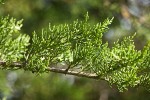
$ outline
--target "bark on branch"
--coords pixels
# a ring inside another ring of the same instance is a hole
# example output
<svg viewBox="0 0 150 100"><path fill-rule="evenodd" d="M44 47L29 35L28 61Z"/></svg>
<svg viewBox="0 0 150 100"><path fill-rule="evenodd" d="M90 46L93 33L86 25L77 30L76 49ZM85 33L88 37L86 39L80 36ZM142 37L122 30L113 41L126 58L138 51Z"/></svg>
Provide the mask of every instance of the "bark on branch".
<svg viewBox="0 0 150 100"><path fill-rule="evenodd" d="M75 71L70 71L70 70L66 72L66 69L62 69L49 66L48 68L47 66L46 73L47 71L50 72L58 73L72 75L80 77L84 77L94 79L99 79L103 80L105 79L101 78L97 75L93 73L80 72L73 70ZM10 66L9 64L10 70L12 68L13 69L14 68L23 69L24 64L22 63L17 62L13 62ZM0 61L0 67L3 68L7 66L7 65L5 61Z"/></svg>

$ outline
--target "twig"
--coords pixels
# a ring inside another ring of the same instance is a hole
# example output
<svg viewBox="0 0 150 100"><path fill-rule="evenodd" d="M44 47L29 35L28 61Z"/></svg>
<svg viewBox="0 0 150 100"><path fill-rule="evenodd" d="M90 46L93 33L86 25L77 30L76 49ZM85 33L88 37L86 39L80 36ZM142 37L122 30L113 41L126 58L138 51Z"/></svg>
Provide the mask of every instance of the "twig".
<svg viewBox="0 0 150 100"><path fill-rule="evenodd" d="M80 77L83 77L95 79L99 79L99 76L95 74L88 73L75 71L70 71L70 70L66 72L66 69L60 69L52 67L53 68L50 67L46 69L47 71L59 73L65 74L72 75Z"/></svg>
<svg viewBox="0 0 150 100"><path fill-rule="evenodd" d="M94 79L99 79L100 78L101 80L105 80L104 79L99 77L99 76L93 73L89 73L83 72L74 71L68 70L66 73L66 69L59 69L54 67L48 66L50 67L47 67L46 71L57 73L65 74L72 75L80 77L84 77ZM22 63L17 62L13 62L10 66L12 68L24 69L23 68L24 64ZM4 68L7 64L6 63L5 61L0 61L0 67Z"/></svg>

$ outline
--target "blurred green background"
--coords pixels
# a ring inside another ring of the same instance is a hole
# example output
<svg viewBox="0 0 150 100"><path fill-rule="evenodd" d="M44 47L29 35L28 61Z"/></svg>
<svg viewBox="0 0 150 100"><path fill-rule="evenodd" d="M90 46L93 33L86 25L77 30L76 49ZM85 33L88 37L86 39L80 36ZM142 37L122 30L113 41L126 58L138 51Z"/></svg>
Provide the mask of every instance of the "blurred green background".
<svg viewBox="0 0 150 100"><path fill-rule="evenodd" d="M17 20L24 19L23 23L22 32L30 35L34 31L40 32L44 27L48 27L49 22L53 25L61 24L65 23L69 23L76 19L83 20L85 15L88 11L90 18L90 23L92 24L96 23L101 22L105 19L114 17L114 21L110 26L110 28L107 33L104 33L103 42L108 41L110 48L115 40L122 39L123 35L124 36L132 35L136 33L137 34L135 40L136 49L141 50L146 43L150 38L150 0L5 0L5 4L0 5L0 16L6 16L8 15L17 19ZM15 71L8 71L0 70L0 100L150 100L150 96L148 91L144 90L143 87L131 88L127 91L122 92L124 93L119 93L115 86L110 87L108 83L104 81L77 77L52 73L46 73L39 76L30 72L22 71L21 70Z"/></svg>

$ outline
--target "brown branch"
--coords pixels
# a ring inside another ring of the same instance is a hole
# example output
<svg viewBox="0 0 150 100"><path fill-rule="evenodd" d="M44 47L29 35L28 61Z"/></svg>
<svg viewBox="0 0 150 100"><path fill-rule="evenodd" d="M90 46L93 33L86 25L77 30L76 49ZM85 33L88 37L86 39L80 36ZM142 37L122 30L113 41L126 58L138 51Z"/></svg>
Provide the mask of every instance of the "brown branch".
<svg viewBox="0 0 150 100"><path fill-rule="evenodd" d="M83 77L95 79L99 79L103 80L105 79L101 78L97 75L93 73L80 72L76 71L70 71L70 70L66 72L66 69L61 69L49 66L46 70L47 71L57 73L65 74L72 75L80 77ZM15 68L23 69L24 64L22 63L16 62L14 62L10 65L9 65L12 69ZM0 67L4 68L7 64L6 63L5 61L0 61Z"/></svg>
<svg viewBox="0 0 150 100"><path fill-rule="evenodd" d="M82 72L74 71L67 71L66 73L66 69L62 69L54 68L55 67L52 68L50 67L46 69L47 71L59 73L65 74L72 75L80 77L83 77L95 79L99 79L99 76L95 74Z"/></svg>

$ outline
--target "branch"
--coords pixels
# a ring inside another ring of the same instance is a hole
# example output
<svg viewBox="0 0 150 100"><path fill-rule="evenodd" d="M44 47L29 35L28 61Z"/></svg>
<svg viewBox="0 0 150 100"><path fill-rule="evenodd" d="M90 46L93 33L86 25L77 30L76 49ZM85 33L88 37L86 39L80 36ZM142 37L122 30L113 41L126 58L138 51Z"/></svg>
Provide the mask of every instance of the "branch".
<svg viewBox="0 0 150 100"><path fill-rule="evenodd" d="M72 75L80 77L84 77L94 79L99 79L99 76L93 73L89 73L74 71L67 71L66 73L66 69L60 69L49 66L46 70L46 71L51 72L65 74ZM24 69L23 68L24 64L22 63L16 62L14 62L10 65L8 65L12 68ZM6 62L4 61L0 61L0 67L5 68L3 67L7 66ZM101 80L104 80L102 77Z"/></svg>
<svg viewBox="0 0 150 100"><path fill-rule="evenodd" d="M88 73L75 71L67 71L66 73L66 69L60 69L52 67L53 68L50 67L46 69L47 71L59 73L65 74L72 75L80 77L83 77L95 79L99 79L99 76L95 74Z"/></svg>

